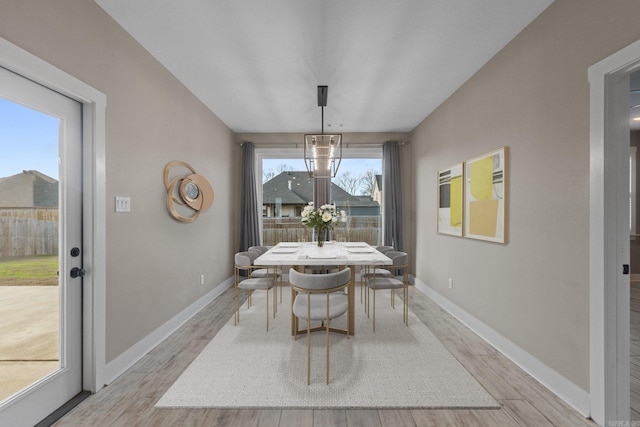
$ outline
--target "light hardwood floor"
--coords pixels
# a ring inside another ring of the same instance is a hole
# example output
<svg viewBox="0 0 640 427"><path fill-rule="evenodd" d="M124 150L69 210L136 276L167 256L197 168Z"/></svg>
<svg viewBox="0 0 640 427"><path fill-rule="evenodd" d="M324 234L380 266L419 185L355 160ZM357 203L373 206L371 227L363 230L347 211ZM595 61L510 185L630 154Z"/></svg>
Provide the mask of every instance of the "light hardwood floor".
<svg viewBox="0 0 640 427"><path fill-rule="evenodd" d="M450 351L474 376L501 405L501 409L479 410L416 409L412 410L378 409L356 410L263 410L179 409L155 408L154 404L165 392L206 345L232 316L232 290L227 291L185 324L113 383L88 398L54 425L58 427L75 426L277 426L285 427L362 426L596 426L589 420L585 419L552 393L524 372L413 287L410 291L410 309L425 323ZM415 367L398 367L398 369L415 369ZM362 310L357 310L357 315L363 315ZM287 315L283 309L279 315Z"/></svg>

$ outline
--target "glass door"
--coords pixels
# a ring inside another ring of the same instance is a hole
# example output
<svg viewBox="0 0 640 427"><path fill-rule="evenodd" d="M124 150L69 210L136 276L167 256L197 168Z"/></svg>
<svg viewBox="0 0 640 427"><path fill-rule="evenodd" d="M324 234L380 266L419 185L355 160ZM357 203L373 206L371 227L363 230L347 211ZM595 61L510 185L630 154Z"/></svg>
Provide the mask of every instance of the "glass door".
<svg viewBox="0 0 640 427"><path fill-rule="evenodd" d="M0 68L0 320L0 425L34 425L81 391L82 265L81 132L81 104L4 69Z"/></svg>

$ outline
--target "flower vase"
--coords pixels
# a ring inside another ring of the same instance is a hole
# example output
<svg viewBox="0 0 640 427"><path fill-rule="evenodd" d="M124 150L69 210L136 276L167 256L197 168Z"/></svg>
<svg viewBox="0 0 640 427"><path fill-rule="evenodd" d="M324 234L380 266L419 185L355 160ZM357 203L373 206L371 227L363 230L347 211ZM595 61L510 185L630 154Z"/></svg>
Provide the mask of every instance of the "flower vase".
<svg viewBox="0 0 640 427"><path fill-rule="evenodd" d="M325 239L326 234L326 230L322 230L316 229L317 246L319 247L323 247Z"/></svg>

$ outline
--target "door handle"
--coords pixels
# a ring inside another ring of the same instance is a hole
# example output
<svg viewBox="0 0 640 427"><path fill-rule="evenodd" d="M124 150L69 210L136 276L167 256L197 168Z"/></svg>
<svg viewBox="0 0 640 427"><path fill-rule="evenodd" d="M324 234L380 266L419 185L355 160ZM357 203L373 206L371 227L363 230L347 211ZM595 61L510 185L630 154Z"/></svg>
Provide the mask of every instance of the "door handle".
<svg viewBox="0 0 640 427"><path fill-rule="evenodd" d="M74 267L70 272L71 279L72 278L83 277L85 274L86 273L85 269L76 267Z"/></svg>

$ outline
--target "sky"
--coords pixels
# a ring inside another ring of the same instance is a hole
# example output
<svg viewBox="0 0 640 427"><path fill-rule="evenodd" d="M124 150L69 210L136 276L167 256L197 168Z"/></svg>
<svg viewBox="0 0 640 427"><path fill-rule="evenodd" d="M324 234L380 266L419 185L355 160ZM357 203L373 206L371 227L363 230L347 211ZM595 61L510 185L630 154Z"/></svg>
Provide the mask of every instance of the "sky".
<svg viewBox="0 0 640 427"><path fill-rule="evenodd" d="M14 175L20 173L24 170L36 170L55 179L59 179L58 157L59 119L4 99L0 97L0 178Z"/></svg>
<svg viewBox="0 0 640 427"><path fill-rule="evenodd" d="M369 169L375 169L379 175L382 170L382 159L368 158L362 159L342 159L338 169L338 176L348 170L352 176L364 175ZM292 167L294 171L305 171L307 170L303 159L263 159L263 172L275 171L277 175L280 164L286 164Z"/></svg>

